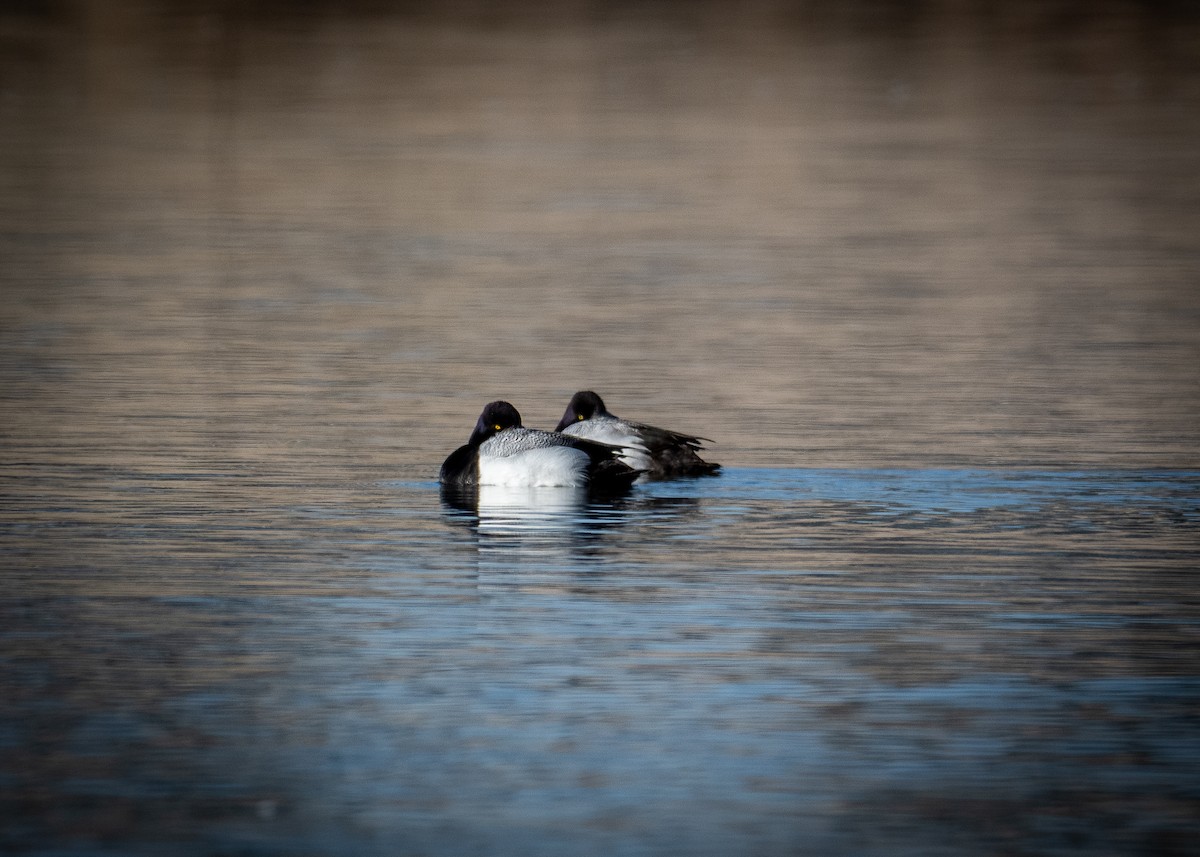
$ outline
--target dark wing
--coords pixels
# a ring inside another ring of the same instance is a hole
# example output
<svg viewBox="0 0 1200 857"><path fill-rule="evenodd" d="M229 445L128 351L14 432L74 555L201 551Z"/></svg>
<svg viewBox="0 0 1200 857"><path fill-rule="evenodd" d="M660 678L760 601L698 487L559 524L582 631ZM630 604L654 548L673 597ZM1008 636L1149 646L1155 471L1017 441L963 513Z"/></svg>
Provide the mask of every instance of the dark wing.
<svg viewBox="0 0 1200 857"><path fill-rule="evenodd" d="M616 492L628 489L644 471L627 466L619 457L624 448L597 441L589 440L572 435L556 434L556 437L562 438L561 444L582 450L588 454L590 459L589 476L589 486L594 493Z"/></svg>
<svg viewBox="0 0 1200 857"><path fill-rule="evenodd" d="M713 443L709 439L668 430L635 422L627 421L638 433L650 453L654 466L650 474L655 477L676 476L694 476L714 474L720 468L719 464L707 462L699 457L698 451L703 448L703 443Z"/></svg>
<svg viewBox="0 0 1200 857"><path fill-rule="evenodd" d="M709 439L672 431L640 423L630 422L642 438L648 449L652 452L670 447L687 447L694 450L702 449L704 443L714 443Z"/></svg>
<svg viewBox="0 0 1200 857"><path fill-rule="evenodd" d="M478 460L478 448L470 445L463 445L450 454L442 465L439 475L439 481L445 485L460 486L470 486L478 484L479 477Z"/></svg>

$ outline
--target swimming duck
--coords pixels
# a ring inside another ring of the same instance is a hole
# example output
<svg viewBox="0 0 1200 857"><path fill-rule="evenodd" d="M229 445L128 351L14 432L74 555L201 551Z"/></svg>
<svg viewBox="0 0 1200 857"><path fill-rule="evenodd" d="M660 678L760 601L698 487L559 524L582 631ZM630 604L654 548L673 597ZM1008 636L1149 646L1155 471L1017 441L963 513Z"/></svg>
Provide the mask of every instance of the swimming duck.
<svg viewBox="0 0 1200 857"><path fill-rule="evenodd" d="M579 437L525 428L519 413L513 405L505 401L495 401L486 405L467 444L454 451L442 465L438 479L445 485L462 489L480 485L496 485L512 487L587 487L594 491L618 491L629 488L642 472L620 461L620 447Z"/></svg>
<svg viewBox="0 0 1200 857"><path fill-rule="evenodd" d="M632 468L644 471L649 478L659 479L680 476L715 475L721 465L702 460L697 453L708 439L667 430L620 418L610 413L599 395L591 391L580 391L573 396L555 431L623 447L622 460Z"/></svg>

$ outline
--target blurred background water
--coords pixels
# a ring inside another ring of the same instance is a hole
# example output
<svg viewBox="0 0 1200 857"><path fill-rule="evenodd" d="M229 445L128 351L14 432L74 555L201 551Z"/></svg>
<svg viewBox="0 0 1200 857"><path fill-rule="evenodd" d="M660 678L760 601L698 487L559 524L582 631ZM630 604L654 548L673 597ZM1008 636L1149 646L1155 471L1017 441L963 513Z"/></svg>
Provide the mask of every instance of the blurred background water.
<svg viewBox="0 0 1200 857"><path fill-rule="evenodd" d="M0 851L33 854L1194 854L1200 831L1200 613L1195 578L1200 549L1200 17L1190 3L688 3L80 2L6 3L0 28ZM713 438L721 478L646 485L610 504L568 496L490 496L467 510L442 501L433 478L489 399L510 398L533 426L551 427L580 388L596 388L616 413Z"/></svg>

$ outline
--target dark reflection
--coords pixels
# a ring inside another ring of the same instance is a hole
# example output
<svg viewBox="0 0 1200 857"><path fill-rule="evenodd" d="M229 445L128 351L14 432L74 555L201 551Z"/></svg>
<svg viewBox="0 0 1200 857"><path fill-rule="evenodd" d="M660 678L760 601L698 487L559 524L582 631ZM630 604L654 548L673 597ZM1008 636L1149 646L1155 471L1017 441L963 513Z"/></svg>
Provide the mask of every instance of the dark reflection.
<svg viewBox="0 0 1200 857"><path fill-rule="evenodd" d="M453 521L473 521L477 523L478 515L478 486L465 486L438 484L441 501L449 519Z"/></svg>

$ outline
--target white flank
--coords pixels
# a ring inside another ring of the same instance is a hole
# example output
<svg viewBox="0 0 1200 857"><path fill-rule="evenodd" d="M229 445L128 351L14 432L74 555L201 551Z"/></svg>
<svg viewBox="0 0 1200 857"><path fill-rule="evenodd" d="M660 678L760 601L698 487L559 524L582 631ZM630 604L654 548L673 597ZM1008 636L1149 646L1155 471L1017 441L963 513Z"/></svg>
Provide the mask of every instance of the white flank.
<svg viewBox="0 0 1200 857"><path fill-rule="evenodd" d="M499 457L489 455L481 449L479 462L480 484L513 487L582 487L587 484L586 469L590 457L580 450L565 446L550 446L517 452L513 454Z"/></svg>
<svg viewBox="0 0 1200 857"><path fill-rule="evenodd" d="M637 435L623 428L619 422L609 419L591 419L572 423L563 429L563 433L624 448L619 455L620 460L631 468L639 470L651 470L651 457L648 450Z"/></svg>

